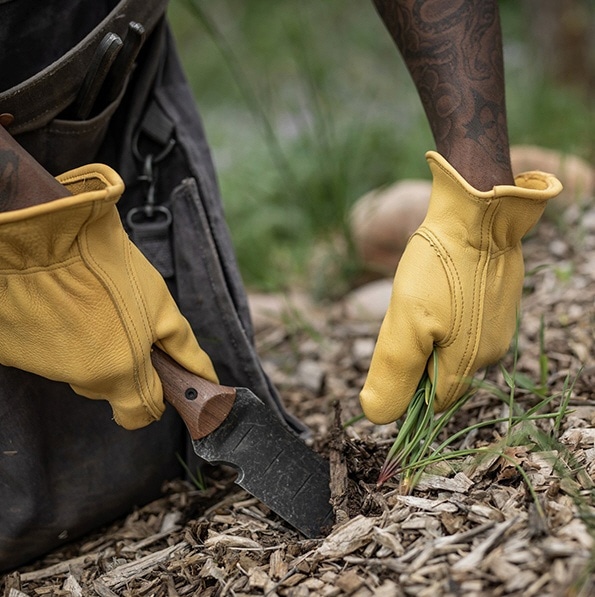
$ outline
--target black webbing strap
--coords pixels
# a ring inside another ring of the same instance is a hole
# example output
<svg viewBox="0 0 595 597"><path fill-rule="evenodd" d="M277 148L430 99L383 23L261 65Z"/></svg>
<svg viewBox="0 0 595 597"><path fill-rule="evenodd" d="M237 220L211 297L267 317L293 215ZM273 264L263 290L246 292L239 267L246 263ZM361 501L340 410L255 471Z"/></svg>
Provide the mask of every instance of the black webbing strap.
<svg viewBox="0 0 595 597"><path fill-rule="evenodd" d="M165 279L175 276L171 237L172 215L170 209L156 199L156 188L160 164L164 161L176 145L175 126L156 101L152 101L142 120L133 140L133 152L141 167L141 174L137 177L145 189L144 204L129 210L126 216L126 223L129 229L131 240L143 253ZM141 143L144 137L151 143Z"/></svg>

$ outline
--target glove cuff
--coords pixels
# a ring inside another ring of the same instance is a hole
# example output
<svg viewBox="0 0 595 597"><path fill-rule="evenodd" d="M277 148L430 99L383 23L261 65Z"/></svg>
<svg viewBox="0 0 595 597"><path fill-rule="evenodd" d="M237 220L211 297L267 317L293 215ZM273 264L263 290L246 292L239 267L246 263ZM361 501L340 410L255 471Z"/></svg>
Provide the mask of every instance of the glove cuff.
<svg viewBox="0 0 595 597"><path fill-rule="evenodd" d="M124 185L123 181L117 172L108 166L104 164L95 163L86 165L69 171L56 177L57 180L68 189L73 196L100 191L106 192L110 195L120 196L124 189Z"/></svg>
<svg viewBox="0 0 595 597"><path fill-rule="evenodd" d="M433 177L433 188L425 224L431 224L435 228L443 228L447 224L451 236L457 237L464 243L472 246L479 250L485 249L486 233L490 235L493 251L504 250L516 245L525 234L537 223L543 212L548 200L558 195L562 189L562 183L552 174L538 171L526 172L515 177L515 185L498 185L489 191L479 191L467 182L450 164L445 158L436 152L430 151L425 155Z"/></svg>
<svg viewBox="0 0 595 597"><path fill-rule="evenodd" d="M56 179L73 194L61 198L18 210L0 213L0 270L6 272L27 270L33 268L47 268L70 259L76 254L75 241L82 227L100 216L117 202L124 189L123 181L115 171L103 164L92 164L64 173Z"/></svg>

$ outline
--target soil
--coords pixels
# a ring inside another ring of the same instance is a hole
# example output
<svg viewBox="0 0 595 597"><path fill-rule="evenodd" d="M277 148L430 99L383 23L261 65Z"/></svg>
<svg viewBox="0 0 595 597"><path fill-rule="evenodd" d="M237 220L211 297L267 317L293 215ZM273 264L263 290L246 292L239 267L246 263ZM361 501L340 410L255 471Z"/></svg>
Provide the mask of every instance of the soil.
<svg viewBox="0 0 595 597"><path fill-rule="evenodd" d="M163 486L163 497L105 528L4 576L0 590L12 597L43 595L156 596L355 596L517 595L529 596L594 595L593 557L594 509L592 480L595 473L595 338L595 209L582 213L571 209L560 217L543 220L523 245L527 267L526 290L519 333L517 371L538 386L542 377L540 365L540 329L548 367L542 382L544 395L555 396L547 409L554 412L566 395L570 406L557 429L555 419L534 423L542 435L526 433L506 445L507 424L494 424L462 436L453 448L493 447L488 458L469 456L427 471L415 490L404 495L397 476L378 489L377 475L395 435L395 425L375 426L363 419L343 429L341 424L360 413L357 394L363 382L380 322L349 319L341 301L297 312L261 329L256 338L266 368L290 409L312 429L311 445L331 459L337 523L328 536L316 540L304 539L261 503L234 484L231 472L221 468L205 470L207 489L201 489L182 479ZM445 433L452 433L478 421L507 416L506 406L490 390L479 390L452 419ZM526 410L539 401L520 379L514 398ZM509 390L500 367L492 367L485 378L507 394ZM515 363L511 354L502 361L509 372Z"/></svg>

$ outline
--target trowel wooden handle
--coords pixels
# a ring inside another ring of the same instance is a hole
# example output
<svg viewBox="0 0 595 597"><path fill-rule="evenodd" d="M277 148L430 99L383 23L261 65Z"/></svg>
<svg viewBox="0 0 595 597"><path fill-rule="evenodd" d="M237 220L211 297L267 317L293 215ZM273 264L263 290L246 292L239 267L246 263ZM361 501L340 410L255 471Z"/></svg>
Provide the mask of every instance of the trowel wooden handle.
<svg viewBox="0 0 595 597"><path fill-rule="evenodd" d="M219 427L228 415L235 401L236 395L235 388L216 384L191 373L182 367L168 355L159 348L154 346L151 357L154 366L157 371L163 386L164 397L176 410L185 422L192 439L199 439L209 434Z"/></svg>

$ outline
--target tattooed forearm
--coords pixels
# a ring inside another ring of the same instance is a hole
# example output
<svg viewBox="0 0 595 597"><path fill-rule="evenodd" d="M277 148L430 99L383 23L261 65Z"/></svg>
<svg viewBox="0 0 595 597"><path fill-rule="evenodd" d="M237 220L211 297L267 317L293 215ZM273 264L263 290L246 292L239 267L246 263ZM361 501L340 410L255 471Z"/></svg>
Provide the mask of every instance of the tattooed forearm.
<svg viewBox="0 0 595 597"><path fill-rule="evenodd" d="M504 84L501 37L497 0L374 0L377 9L398 47L412 76L428 118L437 148L470 183L483 190L497 184L512 184L505 109Z"/></svg>
<svg viewBox="0 0 595 597"><path fill-rule="evenodd" d="M11 208L17 192L17 177L19 162L19 158L13 151L0 149L0 211L4 211Z"/></svg>

